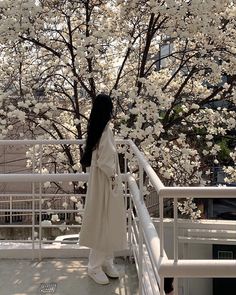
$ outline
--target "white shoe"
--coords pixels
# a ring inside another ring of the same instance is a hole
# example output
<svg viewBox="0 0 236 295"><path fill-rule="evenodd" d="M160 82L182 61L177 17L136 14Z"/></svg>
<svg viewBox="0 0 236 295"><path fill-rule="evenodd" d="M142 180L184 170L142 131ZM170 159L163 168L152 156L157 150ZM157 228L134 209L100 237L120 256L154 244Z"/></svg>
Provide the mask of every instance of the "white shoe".
<svg viewBox="0 0 236 295"><path fill-rule="evenodd" d="M108 277L113 278L119 278L119 273L115 266L113 264L109 263L104 263L102 266L103 270Z"/></svg>
<svg viewBox="0 0 236 295"><path fill-rule="evenodd" d="M102 269L98 269L94 270L88 269L88 275L98 284L104 285L109 284L109 280L108 278Z"/></svg>

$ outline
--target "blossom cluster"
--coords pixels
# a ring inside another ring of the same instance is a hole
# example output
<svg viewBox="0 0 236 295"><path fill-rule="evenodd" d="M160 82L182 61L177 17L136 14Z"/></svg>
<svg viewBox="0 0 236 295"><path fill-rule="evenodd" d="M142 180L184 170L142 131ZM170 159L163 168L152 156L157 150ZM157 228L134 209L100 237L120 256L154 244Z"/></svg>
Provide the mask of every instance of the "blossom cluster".
<svg viewBox="0 0 236 295"><path fill-rule="evenodd" d="M132 139L147 157L155 170L166 185L207 185L211 180L211 167L215 165L224 165L222 154L227 150L227 158L236 159L232 150L232 140L236 124L235 106L236 102L235 77L236 66L235 47L236 32L235 27L235 3L231 0L191 0L139 1L135 0L123 1L87 1L67 0L63 1L1 0L0 5L1 18L0 31L0 138L73 139L81 138L86 134L89 112L93 101L97 93L102 92L110 93L114 101L115 131L122 137ZM30 148L27 154L29 168L34 164L36 171L50 171L71 172L83 171L79 163L82 148L74 146L58 146L43 146L43 164L40 169L40 150L37 146L34 151ZM227 181L234 181L236 167L232 165L225 170L228 176ZM130 159L130 170L137 171L137 164L131 155L126 154ZM82 183L71 183L74 189L85 188ZM44 183L44 189L51 189L51 183ZM227 148L223 150L223 141L229 143Z"/></svg>

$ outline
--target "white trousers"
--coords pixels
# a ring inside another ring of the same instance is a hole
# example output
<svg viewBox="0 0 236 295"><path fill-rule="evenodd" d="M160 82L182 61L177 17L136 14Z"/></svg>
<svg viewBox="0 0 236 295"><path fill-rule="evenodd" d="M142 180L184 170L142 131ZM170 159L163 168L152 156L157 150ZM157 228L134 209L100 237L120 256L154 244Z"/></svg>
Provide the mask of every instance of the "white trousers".
<svg viewBox="0 0 236 295"><path fill-rule="evenodd" d="M103 264L108 264L112 265L113 264L113 260L114 258L113 253L105 253L101 251L99 251L95 249L91 249L90 251L89 258L88 268L91 270L100 269Z"/></svg>

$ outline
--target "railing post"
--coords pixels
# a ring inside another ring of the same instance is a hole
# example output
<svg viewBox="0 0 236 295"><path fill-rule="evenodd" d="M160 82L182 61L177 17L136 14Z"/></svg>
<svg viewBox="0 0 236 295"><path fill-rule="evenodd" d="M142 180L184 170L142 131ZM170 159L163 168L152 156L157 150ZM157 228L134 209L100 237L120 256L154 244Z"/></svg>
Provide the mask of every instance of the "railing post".
<svg viewBox="0 0 236 295"><path fill-rule="evenodd" d="M12 204L13 206L12 201L12 196L10 196L10 223L11 225L13 220L12 219L12 211L13 207Z"/></svg>
<svg viewBox="0 0 236 295"><path fill-rule="evenodd" d="M139 255L139 263L138 261L139 265L139 295L142 295L143 293L143 235L142 228L140 220L139 221L139 253L138 251Z"/></svg>
<svg viewBox="0 0 236 295"><path fill-rule="evenodd" d="M174 279L174 284L173 282L174 286L173 285L174 288L174 294L177 295L178 295L178 279L176 276Z"/></svg>
<svg viewBox="0 0 236 295"><path fill-rule="evenodd" d="M160 295L165 295L164 290L164 277L161 277L160 280Z"/></svg>
<svg viewBox="0 0 236 295"><path fill-rule="evenodd" d="M35 225L35 184L33 181L32 186L32 245L33 259L35 256ZM33 153L32 170L33 175L35 172L35 145L33 145Z"/></svg>
<svg viewBox="0 0 236 295"><path fill-rule="evenodd" d="M128 188L127 177L127 158L126 156L127 146L126 144L126 149L124 155L124 165L125 183L124 189L125 197L125 209L128 214L128 238L129 256L129 261L131 261L132 246L131 235L132 216L132 210L131 208L132 204L131 197L129 197L129 205L128 203L127 186ZM127 209L128 207L128 211Z"/></svg>
<svg viewBox="0 0 236 295"><path fill-rule="evenodd" d="M125 182L124 192L125 194L125 209L127 210L128 201L127 200L127 177L126 179L127 173L127 158L125 153L124 155L124 166Z"/></svg>
<svg viewBox="0 0 236 295"><path fill-rule="evenodd" d="M39 260L43 259L42 258L42 250L41 252L42 246L42 182L40 182L39 185ZM42 174L42 145L41 143L39 147L40 151L40 160L39 164L40 174Z"/></svg>
<svg viewBox="0 0 236 295"><path fill-rule="evenodd" d="M178 260L178 232L177 234L178 228L178 220L177 203L177 198L174 198L174 225L173 230L174 228L173 232L174 238L174 261L177 262Z"/></svg>
<svg viewBox="0 0 236 295"><path fill-rule="evenodd" d="M131 231L132 223L132 216L133 204L131 198L131 194L129 198L129 203L128 218L128 240L130 253L132 253L132 235ZM131 260L131 254L130 256L130 262Z"/></svg>
<svg viewBox="0 0 236 295"><path fill-rule="evenodd" d="M140 199L142 203L144 202L143 193L143 171L144 173L143 168L141 161L139 159L139 187L140 195Z"/></svg>
<svg viewBox="0 0 236 295"><path fill-rule="evenodd" d="M173 229L174 241L174 261L177 262L178 262L178 214L177 203L178 199L176 198L174 198L174 225ZM174 278L174 294L177 295L178 295L178 278Z"/></svg>
<svg viewBox="0 0 236 295"><path fill-rule="evenodd" d="M159 208L160 224L160 256L163 257L164 257L164 227L163 229L164 225L163 218L164 212L163 197L160 192L159 197Z"/></svg>

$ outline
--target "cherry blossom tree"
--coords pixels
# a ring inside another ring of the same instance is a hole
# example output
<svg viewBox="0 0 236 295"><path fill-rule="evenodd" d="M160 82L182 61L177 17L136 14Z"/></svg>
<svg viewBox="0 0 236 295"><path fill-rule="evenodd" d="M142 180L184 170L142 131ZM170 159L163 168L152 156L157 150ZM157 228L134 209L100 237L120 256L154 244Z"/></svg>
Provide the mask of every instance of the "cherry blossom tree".
<svg viewBox="0 0 236 295"><path fill-rule="evenodd" d="M0 102L0 136L5 139L17 131L19 136L37 138L79 138L84 137L89 110L94 99L99 92L106 92L112 96L115 106L115 129L121 137L133 139L147 157L158 174L166 185L205 185L210 179L212 165L225 164L221 156L223 143L227 142L227 159L233 172L235 156L230 159L229 153L233 151L236 122L235 103L236 64L235 49L235 17L236 7L232 0L155 0L146 1L128 0L124 1L114 0L22 0L18 1L4 0L0 2L1 23L0 28L1 59L0 80L1 85ZM62 146L59 157L55 160L60 169L74 172L80 170L79 157L82 151L70 146ZM44 149L50 163L54 149L48 151Z"/></svg>
<svg viewBox="0 0 236 295"><path fill-rule="evenodd" d="M227 175L226 179L224 180L228 183L236 183L236 171L235 166L231 165L233 166L230 166L224 167L224 170ZM236 147L234 151L230 153L230 157L232 158L232 163L236 163Z"/></svg>

